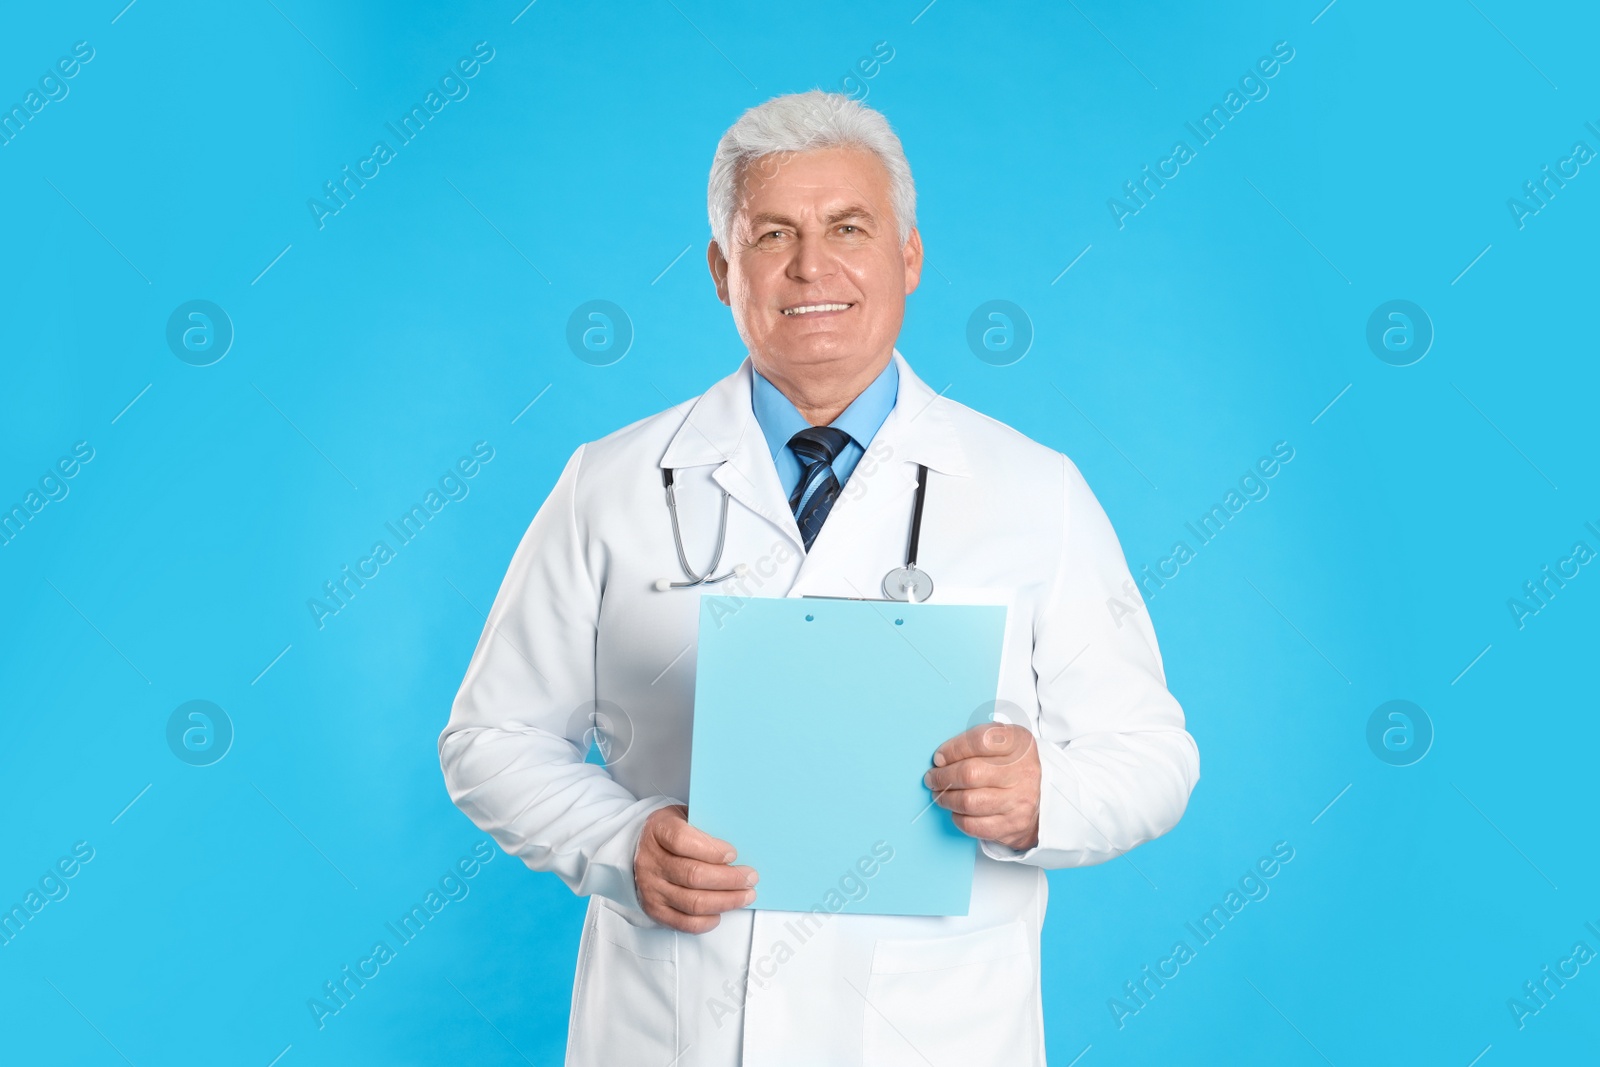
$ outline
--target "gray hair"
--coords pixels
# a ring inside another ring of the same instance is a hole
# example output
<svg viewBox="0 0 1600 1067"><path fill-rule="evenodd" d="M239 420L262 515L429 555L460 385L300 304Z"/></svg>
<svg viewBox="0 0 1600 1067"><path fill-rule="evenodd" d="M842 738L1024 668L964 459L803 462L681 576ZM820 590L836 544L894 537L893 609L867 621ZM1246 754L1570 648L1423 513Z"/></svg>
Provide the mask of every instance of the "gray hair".
<svg viewBox="0 0 1600 1067"><path fill-rule="evenodd" d="M779 96L746 110L721 138L714 157L708 188L708 214L714 238L726 255L729 251L732 222L738 207L737 187L745 166L762 157L780 153L786 157L799 152L829 147L853 147L872 152L887 169L900 245L904 245L915 223L916 193L911 171L900 141L883 114L843 94L816 90Z"/></svg>

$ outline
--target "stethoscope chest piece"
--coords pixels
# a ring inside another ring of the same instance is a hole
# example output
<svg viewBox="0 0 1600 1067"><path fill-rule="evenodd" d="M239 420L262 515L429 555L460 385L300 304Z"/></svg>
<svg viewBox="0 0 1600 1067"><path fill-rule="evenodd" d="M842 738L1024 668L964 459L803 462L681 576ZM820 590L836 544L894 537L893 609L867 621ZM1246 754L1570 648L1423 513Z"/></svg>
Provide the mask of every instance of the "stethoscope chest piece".
<svg viewBox="0 0 1600 1067"><path fill-rule="evenodd" d="M933 582L928 574L914 566L895 568L886 574L882 583L882 591L885 597L892 600L915 603L927 601L933 592Z"/></svg>

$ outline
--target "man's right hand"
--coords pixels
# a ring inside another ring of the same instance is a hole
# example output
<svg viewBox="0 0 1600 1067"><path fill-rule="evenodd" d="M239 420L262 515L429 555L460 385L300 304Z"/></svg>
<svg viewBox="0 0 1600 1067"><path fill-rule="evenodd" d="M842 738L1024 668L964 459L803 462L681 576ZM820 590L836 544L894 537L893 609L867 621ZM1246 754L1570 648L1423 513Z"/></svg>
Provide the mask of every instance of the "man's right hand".
<svg viewBox="0 0 1600 1067"><path fill-rule="evenodd" d="M643 826L634 862L635 888L643 912L660 924L688 933L702 934L718 926L721 913L748 905L756 898L753 887L759 878L753 868L730 866L737 855L732 846L689 825L685 806L675 805L653 811Z"/></svg>

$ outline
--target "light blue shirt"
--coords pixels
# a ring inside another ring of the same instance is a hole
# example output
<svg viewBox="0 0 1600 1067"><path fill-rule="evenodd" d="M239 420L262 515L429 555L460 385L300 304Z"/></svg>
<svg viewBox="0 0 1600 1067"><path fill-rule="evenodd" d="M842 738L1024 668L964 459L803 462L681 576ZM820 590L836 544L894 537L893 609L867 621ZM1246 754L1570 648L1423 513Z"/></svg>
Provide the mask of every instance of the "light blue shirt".
<svg viewBox="0 0 1600 1067"><path fill-rule="evenodd" d="M892 357L884 369L830 425L849 434L851 439L831 464L841 487L845 484L869 444L895 405L898 391L898 370ZM785 496L792 495L800 480L803 465L787 444L793 435L810 425L786 396L752 366L752 404L756 418L769 446Z"/></svg>

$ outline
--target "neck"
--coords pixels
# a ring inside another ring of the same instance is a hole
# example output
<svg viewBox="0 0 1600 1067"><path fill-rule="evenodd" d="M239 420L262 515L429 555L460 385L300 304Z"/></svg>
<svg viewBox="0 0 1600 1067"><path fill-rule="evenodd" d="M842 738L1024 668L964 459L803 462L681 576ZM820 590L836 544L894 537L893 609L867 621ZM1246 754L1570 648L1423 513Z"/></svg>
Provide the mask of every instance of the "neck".
<svg viewBox="0 0 1600 1067"><path fill-rule="evenodd" d="M766 360L752 356L756 369L774 385L795 407L809 425L818 426L831 424L882 372L892 357L892 351L865 364L851 362L843 366L828 365L797 368L789 372L782 368L768 366Z"/></svg>

